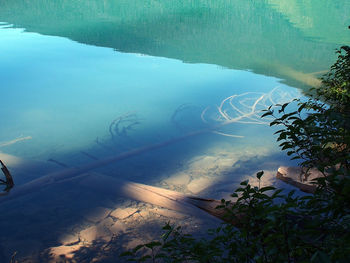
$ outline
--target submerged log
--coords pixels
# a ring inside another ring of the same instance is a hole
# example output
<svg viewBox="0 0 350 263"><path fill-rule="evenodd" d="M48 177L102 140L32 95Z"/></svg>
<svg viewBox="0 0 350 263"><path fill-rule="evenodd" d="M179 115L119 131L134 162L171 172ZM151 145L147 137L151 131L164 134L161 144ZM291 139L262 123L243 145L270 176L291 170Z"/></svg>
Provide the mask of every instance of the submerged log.
<svg viewBox="0 0 350 263"><path fill-rule="evenodd" d="M222 101L218 110L225 121L209 127L188 133L184 135L165 141L149 145L125 152L115 156L101 160L97 160L89 164L75 168L68 168L60 172L52 173L32 181L26 184L19 186L11 191L11 195L5 198L0 198L0 203L41 189L46 186L55 183L68 179L97 168L122 160L147 152L167 146L199 135L214 132L226 136L242 138L240 136L218 132L219 129L225 126L237 122L246 123L250 123L252 122L242 122L245 118L254 119L253 123L257 123L262 124L261 120L257 121L253 116L257 113L257 107L258 105L264 97L271 97L271 94L276 90L274 89L269 93L261 96L249 107L249 111L244 113L245 112L238 111L241 115L236 117L232 117L227 114L223 107L224 107L225 102L230 101L230 105L233 106L231 99L238 96L242 96L248 94L248 93L228 97ZM111 134L113 138L113 130L117 129L118 136L124 134L125 129L120 131L118 125L122 122L129 120L130 116L132 125L127 126L128 129L138 121L131 115L126 114L125 116L120 117L112 122L110 129ZM50 161L62 166L66 165L51 159L48 161ZM97 137L96 141L100 146L104 145L100 143ZM202 114L202 118L205 113L205 109ZM117 123L117 127L113 127L116 125Z"/></svg>
<svg viewBox="0 0 350 263"><path fill-rule="evenodd" d="M109 176L94 173L90 173L79 180L79 185L89 188L95 192L107 192L112 194L155 205L168 209L195 216L203 216L205 213L220 219L226 221L225 217L226 211L223 209L217 209L217 206L221 205L220 200L202 198L188 195L178 192L158 187L132 182L125 181Z"/></svg>
<svg viewBox="0 0 350 263"><path fill-rule="evenodd" d="M10 195L0 198L0 203L37 191L49 185L60 182L67 179L72 178L97 168L105 166L119 161L124 160L137 155L171 145L189 138L213 131L213 128L208 128L186 134L186 135L178 137L162 142L149 145L132 150L107 158L95 161L85 165L78 167L64 169L63 171L56 172L48 174L25 184L21 185L17 187L12 190Z"/></svg>
<svg viewBox="0 0 350 263"><path fill-rule="evenodd" d="M316 179L323 176L323 174L316 169L311 169L307 171L305 169L298 167L290 167L282 166L278 168L277 175L276 174L277 179L294 186L298 188L302 191L308 193L314 193L316 190L317 186L313 183L315 179Z"/></svg>
<svg viewBox="0 0 350 263"><path fill-rule="evenodd" d="M225 221L224 215L225 211L222 209L216 209L216 207L222 203L218 200L202 198L188 195L178 192L153 186L127 181L101 174L92 172L87 173L81 173L75 177L67 176L63 179L50 181L44 180L39 180L40 184L37 182L27 184L17 188L15 193L4 196L0 198L0 203L23 195L28 194L45 186L52 185L54 181L59 184L69 182L76 182L80 186L89 189L97 195L101 193L107 193L112 195L131 199L147 203L182 213L198 217L204 217L210 215ZM70 174L68 170L66 175Z"/></svg>
<svg viewBox="0 0 350 263"><path fill-rule="evenodd" d="M11 191L11 195L4 198L0 198L0 203L39 190L48 185L77 176L94 169L122 160L147 152L161 148L199 135L213 132L221 135L238 138L244 137L239 135L226 134L218 131L220 128L233 123L241 123L268 124L258 119L256 115L258 111L256 107L266 100L271 100L272 95L277 89L275 88L268 93L261 95L259 92L259 97L255 100L253 104L248 106L248 110L244 112L238 109L234 106L232 100L246 95L250 93L230 96L223 100L218 108L219 114L223 120L216 124L203 129L187 133L187 134L165 141L145 146L104 159L95 161L89 164L75 168L68 168L62 171L48 174L23 185L19 186ZM117 135L123 135L126 129L130 128L138 121L129 113L118 118L111 123L110 130L112 137L117 128ZM224 108L225 103L229 103L230 107L234 110L238 112L238 116L233 117L228 114ZM124 129L120 130L118 125L126 120L133 125L129 125ZM201 114L202 121L206 122L204 117L207 107ZM48 160L62 166L65 165L54 160ZM96 143L104 147L99 141L97 137Z"/></svg>

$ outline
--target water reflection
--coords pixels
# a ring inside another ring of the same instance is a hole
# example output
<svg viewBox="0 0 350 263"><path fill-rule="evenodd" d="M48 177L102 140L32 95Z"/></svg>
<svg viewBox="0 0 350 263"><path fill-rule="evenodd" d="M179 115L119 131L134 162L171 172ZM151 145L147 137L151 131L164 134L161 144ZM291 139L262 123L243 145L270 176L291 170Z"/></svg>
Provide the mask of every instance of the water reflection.
<svg viewBox="0 0 350 263"><path fill-rule="evenodd" d="M249 72L228 70L205 64L185 64L175 60L115 52L110 49L87 46L57 37L44 36L33 33L24 33L20 30L8 28L0 30L0 33L6 41L0 43L1 52L0 74L4 87L2 94L3 102L1 106L2 128L0 132L1 150L17 156L41 159L51 159L66 163L56 156L82 151L99 158L100 154L88 149L94 146L98 146L97 152L111 150L110 154L127 150L141 145L168 140L172 136L178 136L182 131L173 127L174 121L193 130L203 128L199 114L206 106L219 103L222 99L234 94L239 94L243 91L258 92L267 92L277 85L288 90L288 86L280 84L278 79L266 77ZM119 118L128 112L134 116L132 122ZM185 103L194 106L179 113L179 106Z"/></svg>
<svg viewBox="0 0 350 263"><path fill-rule="evenodd" d="M314 74L327 69L334 59L333 50L340 45L350 43L349 35L346 28L350 21L347 15L350 11L349 1L339 1L325 0L320 5L318 1L283 1L265 0L253 1L194 1L183 0L174 2L169 0L159 1L150 0L144 1L116 1L112 0L74 1L62 0L58 1L36 0L29 3L24 0L4 0L0 9L0 20L8 22L32 32L66 37L85 44L114 48L122 52L138 53L178 59L192 63L207 63L235 69L249 69L257 73L283 78L291 85L317 85Z"/></svg>
<svg viewBox="0 0 350 263"><path fill-rule="evenodd" d="M347 44L348 46L350 39L347 30L350 20L346 13L349 11L350 5L348 1L326 1L321 4L316 0L301 1L291 0L268 0L267 2L275 9L283 15L291 24L293 26L301 31L305 37L311 38L315 41L333 43L338 45Z"/></svg>
<svg viewBox="0 0 350 263"><path fill-rule="evenodd" d="M297 87L314 86L319 84L317 77L333 62L333 48L350 42L342 28L348 21L349 1L323 1L322 5L314 1L225 1L159 1L111 0L97 1L3 0L0 5L0 20L8 23L1 24L0 35L1 121L0 144L0 157L15 175L17 189L45 175L53 173L66 180L52 181L42 178L45 187L29 188L28 195L1 203L0 232L0 261L7 261L15 250L33 261L47 261L52 251L57 254L68 251L79 260L91 260L94 255L84 253L92 250L101 256L101 251L112 257L124 246L157 232L160 222L175 217L173 213L118 197L118 187L108 183L106 176L153 185L185 193L220 198L228 194L240 180L255 173L259 169L269 169L272 183L274 172L279 165L290 164L278 151L271 130L259 117L259 110L272 104L298 97L299 93L284 83ZM199 218L181 218L180 223L198 230L204 225ZM97 174L88 175L95 180L84 183L80 174L98 166ZM124 157L127 152L130 156L108 166L100 167L110 156ZM105 240L114 246L106 253ZM122 210L128 217L120 216ZM220 136L212 131L229 136ZM160 146L148 148L144 145Z"/></svg>

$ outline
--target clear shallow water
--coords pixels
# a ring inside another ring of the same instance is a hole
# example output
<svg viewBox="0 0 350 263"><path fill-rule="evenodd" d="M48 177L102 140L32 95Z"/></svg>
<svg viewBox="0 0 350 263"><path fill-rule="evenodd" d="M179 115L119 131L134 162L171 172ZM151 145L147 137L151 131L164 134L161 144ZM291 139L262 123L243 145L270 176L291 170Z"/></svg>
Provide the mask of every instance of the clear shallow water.
<svg viewBox="0 0 350 263"><path fill-rule="evenodd" d="M5 21L0 31L1 37L0 71L2 83L2 127L0 131L0 143L31 135L31 140L5 147L6 152L26 157L44 158L54 151L62 153L82 149L93 143L95 139L108 136L108 126L117 117L128 112L133 112L142 120L133 133L140 137L165 136L174 129L168 125L173 112L182 104L190 104L203 110L208 105L217 104L227 96L253 91L266 92L278 86L286 87L281 82L297 88L304 88L318 84L317 75L328 68L334 60L334 49L350 42L346 26L350 22L347 16L350 6L347 1L339 2L328 1L321 5L312 1L293 2L277 1L258 1L254 4L243 1L200 1L194 4L190 1L144 1L143 5L136 1L53 1L37 0L30 4L25 1L2 1L0 8L0 20ZM229 70L238 69L246 71Z"/></svg>
<svg viewBox="0 0 350 263"><path fill-rule="evenodd" d="M18 138L30 136L31 139L2 147L9 153L24 157L46 158L50 153L50 149L61 153L82 150L94 143L96 137L110 139L109 128L110 123L119 116L128 113L135 114L139 123L127 132L137 139L147 137L151 140L159 136L163 139L182 134L171 122L172 116L178 119L179 124L183 123L188 131L204 128L200 123L200 114L207 106L217 105L225 98L233 94L240 94L246 92L268 92L277 86L281 89L288 89L278 79L255 74L250 72L224 69L215 65L201 64L186 64L178 60L118 52L105 48L87 46L59 37L44 36L33 33L26 33L19 29L11 29L3 28L0 32L4 40L1 44L1 78L4 79L1 110L3 125L0 133L3 143ZM173 115L177 108L185 103L188 107L177 116Z"/></svg>
<svg viewBox="0 0 350 263"><path fill-rule="evenodd" d="M272 95L272 100L265 98L258 106L259 110L273 102L279 102L300 96L300 90L318 84L317 76L328 68L335 60L334 49L350 42L348 30L350 5L347 1L281 1L193 1L131 1L28 1L11 0L0 3L0 57L0 120L0 152L35 162L35 169L16 168L15 164L11 165L17 186L53 170L63 170L60 164L46 161L51 159L71 167L95 161L86 154L100 159L146 145L169 140L220 123L214 120L219 117L217 108L225 98L235 94L247 94L232 102L239 109L234 112L226 103L223 108L233 118L248 112L261 95L278 88ZM258 117L254 119L255 124L234 123L220 128L220 132L244 138L223 137L217 134L206 133L98 170L102 173L134 181L158 185L180 191L218 198L230 191L240 179L261 169L274 171L281 164L290 164L274 142L273 131L266 125L257 124ZM89 209L99 206L107 206L104 195L90 195L73 185L57 186L38 193L33 197L3 206L7 213L1 217L1 258L7 258L14 250L39 241L41 250L57 244L58 233L67 231L67 226L86 224L80 217ZM211 175L204 188L188 187L167 184L165 179L179 173L191 174L193 181ZM43 237L39 234L41 228L53 230ZM33 249L23 249L22 256L33 253ZM130 114L115 127L119 117ZM212 177L226 175L217 183ZM78 201L77 195L89 201Z"/></svg>

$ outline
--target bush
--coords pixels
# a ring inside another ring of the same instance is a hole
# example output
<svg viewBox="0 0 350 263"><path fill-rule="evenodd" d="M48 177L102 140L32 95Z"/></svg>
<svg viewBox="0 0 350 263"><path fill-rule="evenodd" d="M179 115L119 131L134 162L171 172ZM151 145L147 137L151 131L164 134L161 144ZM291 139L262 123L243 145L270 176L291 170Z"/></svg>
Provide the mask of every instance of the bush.
<svg viewBox="0 0 350 263"><path fill-rule="evenodd" d="M209 231L209 237L205 239L196 239L182 232L181 227L171 226L169 223L163 228L165 232L160 241L155 241L138 246L131 251L122 254L131 261L140 262L146 261L157 262L320 262L350 262L350 150L350 47L345 46L338 49L338 60L331 68L330 72L323 77L321 87L310 91L309 99L305 101L299 100L269 108L262 116L274 116L271 126L283 126L276 133L281 147L293 159L300 159L300 165L307 169L316 168L324 175L314 181L317 187L315 194L302 197L294 195L294 190L286 194L273 187L252 187L247 180L231 195L237 200L235 202L222 200L218 209L226 209L227 222L215 229ZM291 104L297 104L296 110L290 112ZM264 172L259 172L256 177L260 180Z"/></svg>

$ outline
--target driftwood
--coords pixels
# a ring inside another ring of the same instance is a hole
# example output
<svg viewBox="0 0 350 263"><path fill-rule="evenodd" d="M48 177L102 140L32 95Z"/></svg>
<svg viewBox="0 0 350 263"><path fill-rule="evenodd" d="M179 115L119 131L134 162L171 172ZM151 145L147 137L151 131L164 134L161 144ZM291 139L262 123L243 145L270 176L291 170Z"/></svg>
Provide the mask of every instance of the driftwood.
<svg viewBox="0 0 350 263"><path fill-rule="evenodd" d="M116 136L123 137L129 136L127 135L128 131L133 129L134 126L140 124L140 122L136 114L129 112L125 114L120 116L111 122L110 127L109 125L109 130L111 137L111 139L115 139Z"/></svg>
<svg viewBox="0 0 350 263"><path fill-rule="evenodd" d="M322 176L323 176L320 172L315 169L312 169L308 171L304 171L302 168L298 167L288 167L282 166L278 168L277 175L276 174L277 179L294 186L298 188L302 191L308 193L313 193L317 190L315 189L317 188L315 184L313 184L313 180Z"/></svg>
<svg viewBox="0 0 350 263"><path fill-rule="evenodd" d="M83 174L94 169L150 151L158 149L198 135L212 132L231 137L243 137L238 135L228 134L217 131L221 128L232 123L259 124L267 124L258 119L258 106L265 106L267 101L273 102L272 95L276 90L276 88L269 93L265 94L260 94L252 103L244 98L238 102L247 109L243 111L234 106L233 99L239 98L249 93L235 96L231 96L223 100L217 109L219 114L217 125L211 125L210 127L191 132L185 135L162 142L149 145L119 154L105 159L99 160L83 166L75 168L68 168L62 171L49 174L13 189L10 194L4 197L0 198L0 204L7 201L23 196L42 189L50 185L63 182L67 180L73 180L78 177L81 179ZM103 182L102 184L95 180L94 187L98 186L103 189L113 187L126 196L140 201L149 202L171 209L188 206L195 206L213 215L222 219L224 212L216 209L217 205L221 204L218 200L206 199L197 197L185 196L181 194L167 190L134 183L121 182L110 184ZM113 121L110 126L110 132L113 140L115 135L121 136L125 136L127 131L139 122L131 116L127 115ZM207 123L205 116L208 110L206 108L201 115L203 122ZM122 122L127 122L126 127L120 127ZM62 165L53 159L49 161ZM225 108L227 103L231 111ZM95 142L102 146L97 138ZM120 191L118 190L121 186L126 186ZM188 212L194 209L188 208Z"/></svg>
<svg viewBox="0 0 350 263"><path fill-rule="evenodd" d="M125 181L108 176L94 173L89 173L79 179L79 185L89 188L94 192L107 192L114 195L129 198L135 200L144 202L179 212L196 216L204 216L206 213L225 221L225 215L226 213L224 209L217 209L216 207L222 203L218 200L202 198L188 195L174 191L153 186L137 183ZM199 211L199 209L205 212L205 213Z"/></svg>
<svg viewBox="0 0 350 263"><path fill-rule="evenodd" d="M253 92L247 92L230 96L221 101L220 105L216 107L214 112L212 112L210 105L202 111L201 116L203 123L210 124L210 119L216 123L216 129L211 132L224 136L239 138L245 137L243 136L222 132L218 129L224 126L235 123L262 125L268 125L274 119L266 117L263 121L261 118L261 112L266 109L271 105L281 104L294 98L281 89L277 87L267 93ZM213 113L217 117L213 119L207 117L209 112ZM277 102L275 99L277 96Z"/></svg>
<svg viewBox="0 0 350 263"><path fill-rule="evenodd" d="M40 182L40 186L43 187L56 183L77 182L79 187L87 188L97 195L100 193L108 193L114 196L118 196L135 200L155 205L189 215L200 217L204 217L208 214L225 221L225 210L215 208L222 203L218 200L201 198L153 186L127 181L97 173L83 173L73 177L69 176L68 171L64 180L63 173L59 180L46 181L42 180ZM37 187L39 183L34 184L32 182L25 185L27 187L17 187L15 192L1 198L0 203L6 201L31 193L34 189L41 190Z"/></svg>
<svg viewBox="0 0 350 263"><path fill-rule="evenodd" d="M12 145L18 142L24 141L27 140L31 140L32 138L31 136L28 136L24 137L20 137L13 140L1 143L0 142L0 147L3 147Z"/></svg>
<svg viewBox="0 0 350 263"><path fill-rule="evenodd" d="M113 156L90 163L79 167L73 168L68 168L61 171L48 174L32 181L28 183L24 184L12 189L11 194L6 196L7 197L0 198L0 203L37 191L49 185L60 182L67 179L72 178L97 168L105 166L137 155L164 147L192 137L212 131L212 129L208 128L189 133L183 136L177 137L166 141L145 146Z"/></svg>

